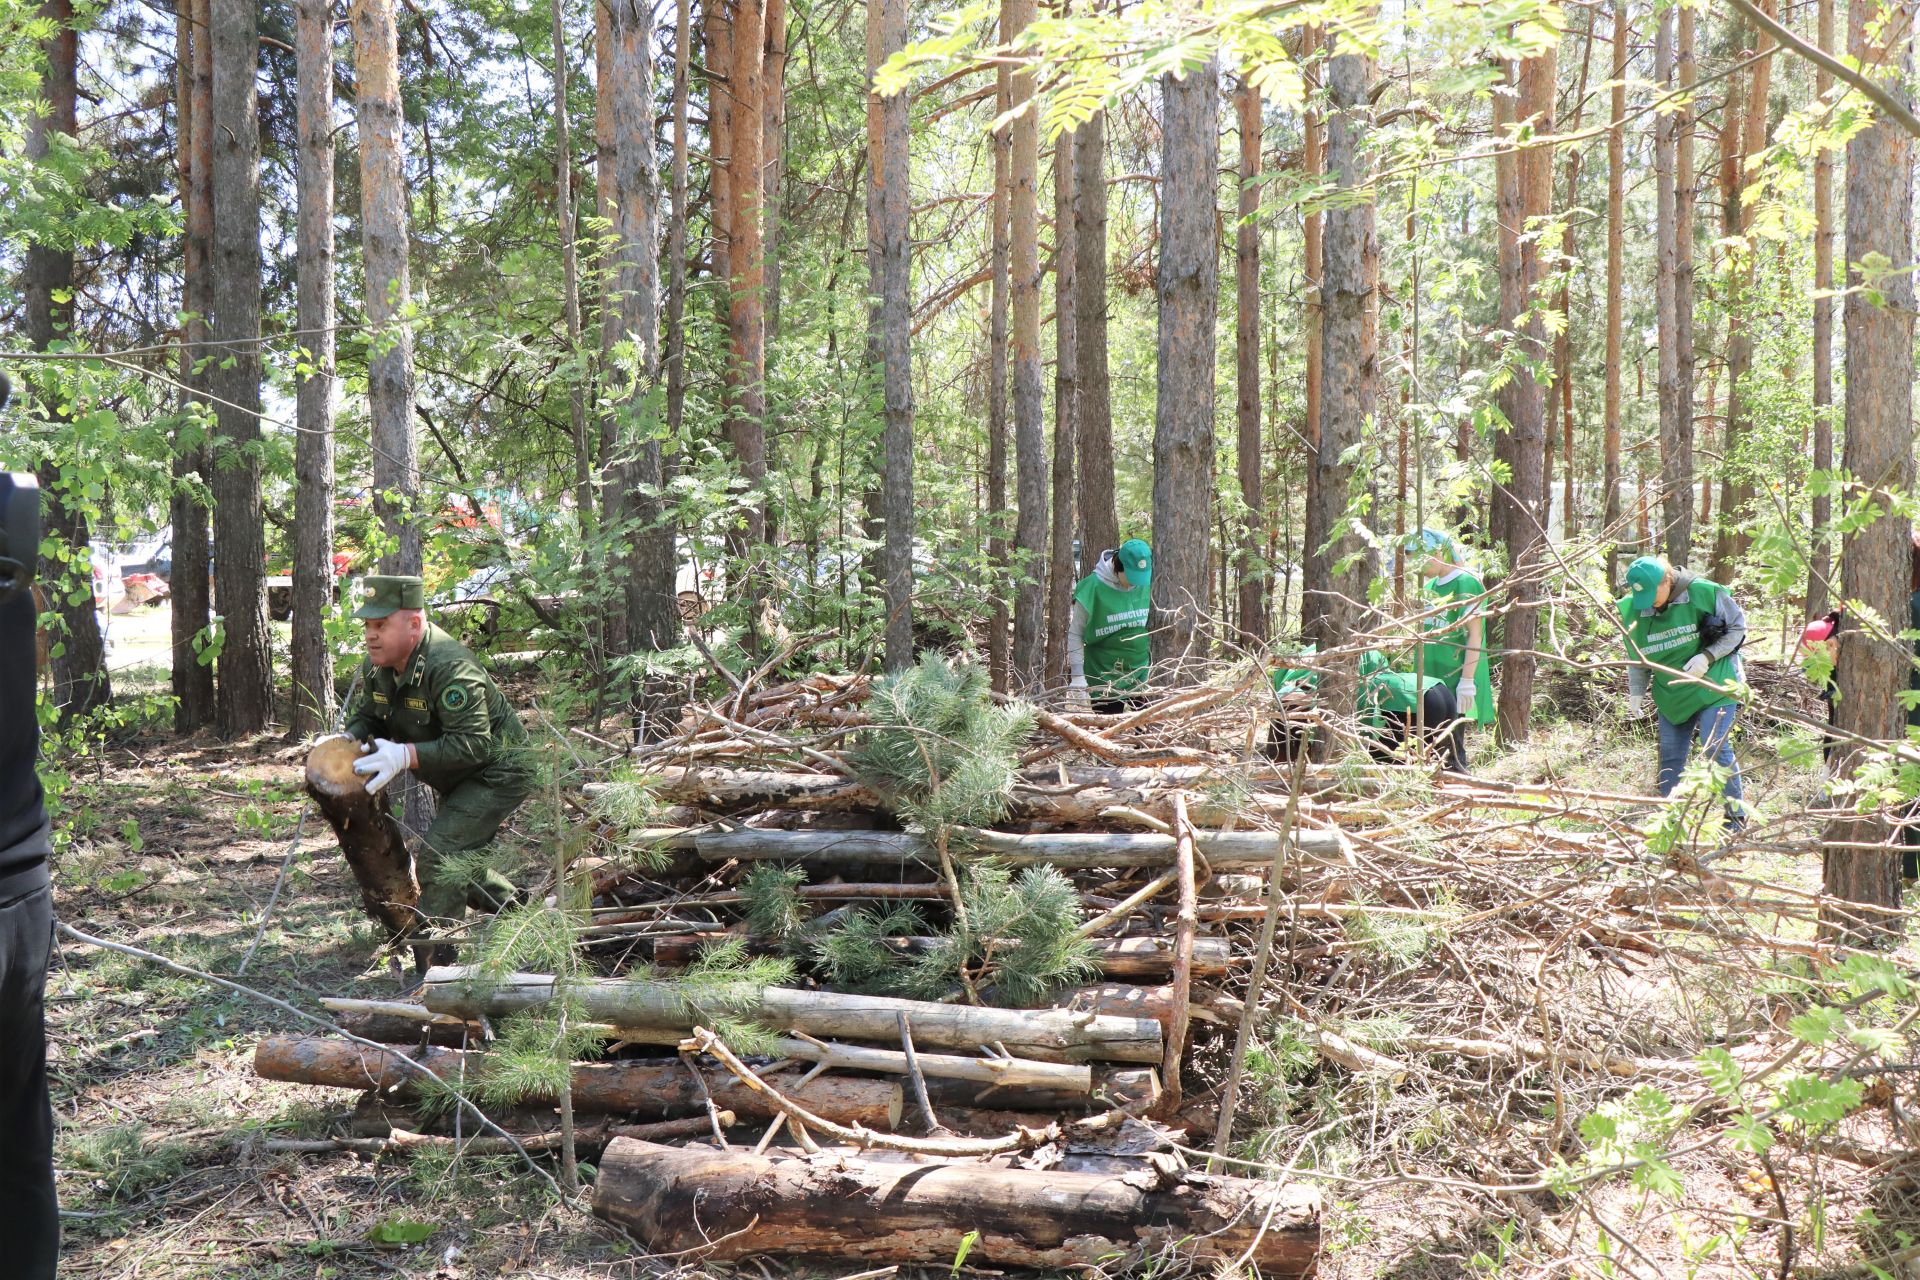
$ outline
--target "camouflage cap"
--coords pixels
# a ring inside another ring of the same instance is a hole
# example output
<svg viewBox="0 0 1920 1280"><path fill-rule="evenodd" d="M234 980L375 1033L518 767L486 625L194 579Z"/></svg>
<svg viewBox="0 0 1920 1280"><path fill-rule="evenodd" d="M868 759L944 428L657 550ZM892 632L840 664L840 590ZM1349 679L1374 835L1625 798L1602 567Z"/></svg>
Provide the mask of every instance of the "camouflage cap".
<svg viewBox="0 0 1920 1280"><path fill-rule="evenodd" d="M399 610L425 608L424 581L418 576L394 575L369 575L362 580L362 603L353 616L358 619L377 619L386 617Z"/></svg>

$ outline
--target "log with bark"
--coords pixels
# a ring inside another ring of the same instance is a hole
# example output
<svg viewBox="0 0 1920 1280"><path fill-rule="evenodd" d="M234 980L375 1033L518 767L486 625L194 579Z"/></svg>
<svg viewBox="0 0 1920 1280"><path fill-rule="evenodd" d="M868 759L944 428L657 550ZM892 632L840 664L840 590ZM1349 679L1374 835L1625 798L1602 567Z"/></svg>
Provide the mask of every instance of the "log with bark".
<svg viewBox="0 0 1920 1280"><path fill-rule="evenodd" d="M388 813L384 799L367 794L364 780L351 767L360 754L359 743L342 735L320 740L309 753L305 768L305 786L335 833L342 852L360 888L364 906L369 916L394 939L408 934L418 922L418 886L414 877L413 862L399 827Z"/></svg>
<svg viewBox="0 0 1920 1280"><path fill-rule="evenodd" d="M1054 1009L1018 1010L966 1006L769 986L740 999L727 1013L781 1032L800 1032L823 1039L898 1043L898 1013L910 1016L917 1043L929 1048L970 1050L993 1044L1015 1057L1054 1062L1115 1061L1158 1063L1164 1047L1160 1024L1150 1019L1123 1018ZM603 979L568 985L567 996L579 1001L588 1019L622 1028L690 1028L712 1014L689 1004L684 993L672 984L642 979ZM432 1011L462 1017L496 1017L549 1003L555 992L550 976L520 973L492 980L466 967L452 966L429 969L420 1000Z"/></svg>
<svg viewBox="0 0 1920 1280"><path fill-rule="evenodd" d="M1319 1249L1319 1203L1315 1190L1162 1168L1121 1175L994 1168L978 1164L910 1163L845 1153L814 1159L678 1148L621 1138L608 1143L593 1199L596 1214L627 1229L657 1253L697 1252L710 1261L759 1255L830 1255L845 1262L950 1264L971 1236L970 1262L1054 1269L1103 1265L1119 1257L1180 1253L1210 1259L1247 1258L1266 1277L1310 1275Z"/></svg>
<svg viewBox="0 0 1920 1280"><path fill-rule="evenodd" d="M378 1050L328 1037L276 1035L259 1042L255 1057L255 1072L266 1080L372 1090L400 1100L416 1096L425 1077L405 1064L409 1059L450 1084L475 1077L485 1067L485 1054L440 1048ZM572 1092L576 1113L673 1116L706 1112L705 1098L683 1062L671 1059L577 1064L574 1069ZM891 1130L898 1122L904 1097L897 1082L864 1078L823 1076L800 1086L800 1071L774 1072L778 1090L825 1118L878 1130ZM712 1073L709 1084L715 1105L751 1119L770 1119L774 1113L762 1097L722 1073Z"/></svg>
<svg viewBox="0 0 1920 1280"><path fill-rule="evenodd" d="M938 854L932 843L918 833L877 831L803 831L745 828L723 829L654 828L637 832L632 839L639 845L670 850L693 849L703 861L777 861L842 864L859 863L921 863L937 865ZM991 857L1012 866L1050 865L1064 869L1168 866L1174 861L1174 838L1156 833L1050 833L1016 834L964 828L954 830L949 851L964 857ZM1197 850L1214 870L1266 868L1272 864L1277 833L1258 831L1209 831L1198 834ZM1295 833L1294 858L1312 862L1345 861L1345 843L1338 831L1307 830Z"/></svg>
<svg viewBox="0 0 1920 1280"><path fill-rule="evenodd" d="M1165 978L1172 972L1173 950L1170 940L1144 935L1118 938L1093 938L1089 942L1104 975L1117 978ZM722 931L659 936L653 939L653 963L663 967L679 967L693 963L710 944L740 936ZM1193 973L1211 976L1227 973L1232 961L1231 946L1225 938L1201 938L1194 941ZM943 941L939 938L900 935L883 941L902 957L923 954ZM771 953L777 945L767 940L753 940L750 950Z"/></svg>

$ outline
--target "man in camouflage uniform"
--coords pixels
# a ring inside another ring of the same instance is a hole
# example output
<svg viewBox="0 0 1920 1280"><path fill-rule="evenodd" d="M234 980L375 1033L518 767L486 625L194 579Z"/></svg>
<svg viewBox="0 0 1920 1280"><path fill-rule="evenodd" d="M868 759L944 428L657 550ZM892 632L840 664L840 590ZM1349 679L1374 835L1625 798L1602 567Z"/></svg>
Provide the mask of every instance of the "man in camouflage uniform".
<svg viewBox="0 0 1920 1280"><path fill-rule="evenodd" d="M438 810L415 856L421 891L419 907L428 929L461 918L467 906L495 912L516 894L512 883L491 869L477 879L443 873L445 857L485 847L533 787L527 732L476 656L446 632L425 620L423 580L412 576L370 576L364 580L364 601L354 616L364 622L367 657L344 731L362 743L363 757L353 765L372 795L408 768L438 794ZM452 961L451 946L415 948L418 963Z"/></svg>

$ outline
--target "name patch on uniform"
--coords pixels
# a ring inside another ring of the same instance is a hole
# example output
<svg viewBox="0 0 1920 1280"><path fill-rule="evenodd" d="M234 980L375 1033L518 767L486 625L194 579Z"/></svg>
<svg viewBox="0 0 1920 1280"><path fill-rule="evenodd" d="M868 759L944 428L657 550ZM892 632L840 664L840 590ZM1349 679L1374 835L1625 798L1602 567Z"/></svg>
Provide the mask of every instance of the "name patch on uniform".
<svg viewBox="0 0 1920 1280"><path fill-rule="evenodd" d="M449 687L443 692L441 700L443 707L450 711L462 710L469 700L468 692L462 686L454 685Z"/></svg>
<svg viewBox="0 0 1920 1280"><path fill-rule="evenodd" d="M370 695L372 701L379 704L388 704L390 700L386 694L378 691L372 691Z"/></svg>
<svg viewBox="0 0 1920 1280"><path fill-rule="evenodd" d="M408 697L403 700L407 708L413 710L425 711L428 705L424 699L415 697Z"/></svg>

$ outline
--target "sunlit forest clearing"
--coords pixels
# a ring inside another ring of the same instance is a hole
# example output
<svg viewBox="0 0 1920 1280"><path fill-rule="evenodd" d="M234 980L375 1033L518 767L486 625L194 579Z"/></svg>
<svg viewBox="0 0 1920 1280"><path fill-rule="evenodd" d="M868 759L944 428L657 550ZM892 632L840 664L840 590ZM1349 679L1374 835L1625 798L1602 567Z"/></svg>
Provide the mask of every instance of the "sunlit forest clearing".
<svg viewBox="0 0 1920 1280"><path fill-rule="evenodd" d="M17 1224L10 1275L133 1277L1258 1276L1429 1278L1920 1277L1920 499L1914 481L1913 20L1911 0L1076 0L910 5L904 0L269 0L0 0L0 469L0 896L0 1186Z"/></svg>

